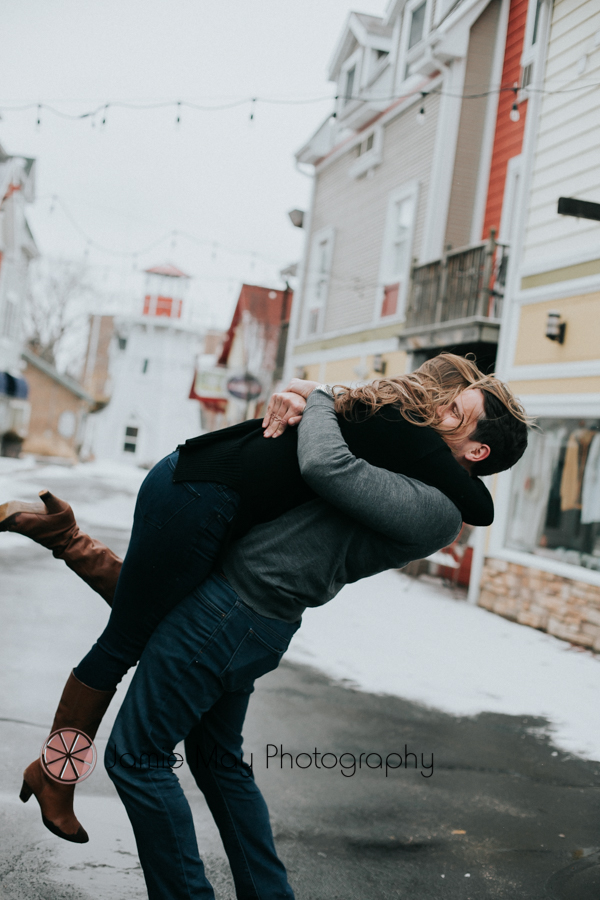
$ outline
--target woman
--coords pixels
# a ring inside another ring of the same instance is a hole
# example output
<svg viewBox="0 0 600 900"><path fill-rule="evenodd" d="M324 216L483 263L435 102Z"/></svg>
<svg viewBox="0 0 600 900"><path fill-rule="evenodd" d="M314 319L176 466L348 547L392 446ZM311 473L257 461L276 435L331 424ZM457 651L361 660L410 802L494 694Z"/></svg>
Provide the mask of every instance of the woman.
<svg viewBox="0 0 600 900"><path fill-rule="evenodd" d="M258 523L268 521L315 496L301 478L297 461L295 432L287 431L275 442L263 440L260 421L255 420L191 440L156 465L147 477L138 496L130 546L118 580L111 617L104 633L68 679L51 731L73 727L93 738L120 679L139 658L154 628L167 612L209 574L228 542ZM494 512L487 489L453 458L449 445L467 425L469 434L482 425L503 422L500 432L513 430L509 450L486 464L491 449L469 460L482 475L512 465L522 454L527 440L524 411L502 383L481 373L471 361L445 353L408 376L380 381L355 390L341 389L336 401L342 432L352 452L372 464L413 477L439 488L452 500L470 524L489 524ZM52 514L53 497L45 495L50 515L12 504L6 505L0 529L24 532L62 555L74 569L83 559L82 575L89 581L98 576L94 562L97 558L104 573L103 593L108 598L113 588L119 562L87 537L76 534L65 505ZM56 835L76 843L89 840L74 814L72 804L74 786L55 782L37 759L25 771L21 798L25 803L33 792L41 806L44 824ZM275 426L267 415L265 434L280 434L285 421ZM310 391L315 384L294 382L296 392ZM466 408L479 410L471 422L464 413ZM277 417L278 400L270 408ZM68 535L59 534L61 521Z"/></svg>

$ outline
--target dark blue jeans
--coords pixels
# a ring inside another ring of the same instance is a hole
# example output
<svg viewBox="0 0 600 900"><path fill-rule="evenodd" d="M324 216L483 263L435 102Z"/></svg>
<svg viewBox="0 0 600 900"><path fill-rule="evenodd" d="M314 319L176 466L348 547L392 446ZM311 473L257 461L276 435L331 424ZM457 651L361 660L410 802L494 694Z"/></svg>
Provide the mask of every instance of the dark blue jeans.
<svg viewBox="0 0 600 900"><path fill-rule="evenodd" d="M121 570L107 627L91 650L74 671L76 676L85 684L97 690L113 690L131 666L137 663L153 631L168 612L208 576L239 503L239 494L224 485L207 482L173 483L173 474L179 453L175 451L157 464L144 480L138 495L130 544Z"/></svg>
<svg viewBox="0 0 600 900"><path fill-rule="evenodd" d="M254 680L277 666L299 624L264 618L245 605L224 578L214 574L175 607L156 629L144 652L109 739L105 757L106 766L124 804L133 827L150 900L215 900L199 855L190 808L172 767L181 763L172 753L177 743L186 738L186 759L218 825L233 874L238 900L293 900L285 869L276 854L266 805L242 754L242 727Z"/></svg>

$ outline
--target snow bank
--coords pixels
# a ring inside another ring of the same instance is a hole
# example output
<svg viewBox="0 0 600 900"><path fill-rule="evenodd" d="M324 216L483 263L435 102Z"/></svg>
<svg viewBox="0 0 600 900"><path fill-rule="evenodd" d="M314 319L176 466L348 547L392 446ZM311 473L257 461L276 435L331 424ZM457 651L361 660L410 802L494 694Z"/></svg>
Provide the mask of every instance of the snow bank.
<svg viewBox="0 0 600 900"><path fill-rule="evenodd" d="M485 711L516 715L544 716L550 719L553 742L568 751L600 761L600 717L592 712L600 708L600 657L573 651L568 644L544 633L516 624L453 597L452 592L443 586L413 579L392 570L345 588L335 600L321 608L308 610L287 654L289 659L314 666L337 679L343 679L365 691L395 695L458 715L474 715Z"/></svg>

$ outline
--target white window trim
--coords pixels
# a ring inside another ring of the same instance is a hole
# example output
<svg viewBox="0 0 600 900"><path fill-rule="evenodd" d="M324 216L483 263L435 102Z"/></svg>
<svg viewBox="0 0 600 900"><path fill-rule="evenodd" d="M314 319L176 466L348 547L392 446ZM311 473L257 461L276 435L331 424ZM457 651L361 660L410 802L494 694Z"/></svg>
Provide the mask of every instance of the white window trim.
<svg viewBox="0 0 600 900"><path fill-rule="evenodd" d="M536 43L532 44L533 35L537 5L537 0L529 0L523 50L521 58L521 68L522 72L529 64L533 65L532 76L529 86L535 86L538 78L539 64L541 53L540 47L545 44L546 28L548 20L548 4L545 0L541 2ZM519 93L519 102L526 100L531 95L527 88L522 88Z"/></svg>
<svg viewBox="0 0 600 900"><path fill-rule="evenodd" d="M303 340L313 339L322 333L325 313L329 296L333 263L335 231L334 226L326 226L313 234L311 239L310 252L307 269L303 300L303 321L302 330ZM329 244L329 265L327 276L325 295L322 299L319 309L317 325L315 331L309 331L309 318L312 307L310 303L313 287L313 280L316 274L315 267L318 262L317 254L319 245L325 241Z"/></svg>
<svg viewBox="0 0 600 900"><path fill-rule="evenodd" d="M490 558L503 560L591 584L600 585L600 572L588 568L505 547L511 496L510 492L512 473L510 469L498 475L494 493L495 513L495 522L491 530L490 543L485 555ZM598 418L600 406L600 393L588 394L552 394L520 396L520 399L529 415L546 418Z"/></svg>
<svg viewBox="0 0 600 900"><path fill-rule="evenodd" d="M499 243L510 243L509 239L512 235L513 243L516 230L515 214L517 210L518 191L519 183L522 177L522 155L520 154L509 159L506 172L504 194L501 213L501 218L498 239ZM510 227L512 223L514 232L510 235Z"/></svg>
<svg viewBox="0 0 600 900"><path fill-rule="evenodd" d="M378 282L376 293L373 322L385 322L404 321L412 261L415 230L418 210L419 183L416 179L394 189L388 196L386 215ZM408 247L406 269L402 276L398 278L400 284L398 306L395 314L388 316L382 316L381 311L385 286L396 282L389 279L396 278L396 274L391 275L389 269L389 261L390 249L393 241L394 223L394 208L402 200L413 197L414 211L411 231L408 241Z"/></svg>
<svg viewBox="0 0 600 900"><path fill-rule="evenodd" d="M412 20L412 14L421 4L424 0L409 0L404 9L400 45L398 72L400 85L408 85L412 79L423 77L417 74L404 75L406 67L422 56L426 49L427 45L426 39L430 33L431 5L431 0L426 0L426 5L422 37L410 50L408 45Z"/></svg>
<svg viewBox="0 0 600 900"><path fill-rule="evenodd" d="M356 108L356 105L360 102L357 98L361 90L362 66L363 49L360 45L345 61L340 71L340 78L338 82L338 98L336 111L338 119L342 119ZM355 73L353 87L353 94L355 99L346 101L345 97L347 73L355 66Z"/></svg>
<svg viewBox="0 0 600 900"><path fill-rule="evenodd" d="M365 172L379 165L382 161L383 139L383 127L380 126L366 131L360 135L360 140L356 143L355 148L365 143L372 134L374 136L373 145L370 150L363 153L353 161L348 170L348 173L351 178L357 178Z"/></svg>

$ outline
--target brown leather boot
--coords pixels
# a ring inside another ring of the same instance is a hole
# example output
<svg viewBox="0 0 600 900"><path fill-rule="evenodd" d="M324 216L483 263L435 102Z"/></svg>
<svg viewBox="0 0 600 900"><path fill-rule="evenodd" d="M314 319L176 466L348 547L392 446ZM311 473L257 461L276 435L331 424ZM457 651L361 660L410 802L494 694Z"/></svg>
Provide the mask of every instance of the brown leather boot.
<svg viewBox="0 0 600 900"><path fill-rule="evenodd" d="M73 808L74 785L63 784L53 780L46 775L38 758L25 769L20 798L25 803L34 794L40 806L44 825L56 836L75 843L85 843L89 841L88 835L75 816ZM99 691L86 686L71 672L60 700L50 734L61 729L74 728L84 732L90 739L94 738L115 691Z"/></svg>
<svg viewBox="0 0 600 900"><path fill-rule="evenodd" d="M111 605L123 561L105 545L80 531L70 505L46 491L40 492L41 503L27 503L19 501L11 501L0 506L0 531L10 531L25 535L53 552L56 558L63 559L70 568Z"/></svg>

